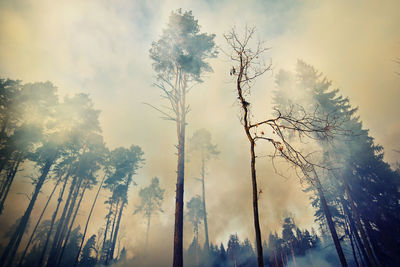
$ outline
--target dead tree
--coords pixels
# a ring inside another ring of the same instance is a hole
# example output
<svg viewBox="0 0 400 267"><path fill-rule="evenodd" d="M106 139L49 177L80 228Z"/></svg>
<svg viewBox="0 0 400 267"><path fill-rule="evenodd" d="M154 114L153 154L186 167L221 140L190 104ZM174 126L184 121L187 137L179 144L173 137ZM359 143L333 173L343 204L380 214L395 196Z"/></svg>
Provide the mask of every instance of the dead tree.
<svg viewBox="0 0 400 267"><path fill-rule="evenodd" d="M306 112L305 109L300 106L296 108L292 107L285 112L275 109L274 117L256 122L252 121L253 116L252 111L252 105L249 99L252 87L256 79L271 69L271 64L265 64L262 58L267 49L261 41L254 46L252 42L255 32L255 28L250 28L246 27L243 35L239 35L234 28L228 33L224 35L226 41L230 49L230 52L224 52L230 59L234 65L230 71L230 75L235 78L237 96L241 110L241 122L250 144L250 159L253 202L253 209L258 265L260 267L264 266L263 259L261 230L260 232L258 205L258 194L256 170L256 157L255 146L258 141L263 140L272 144L274 151L271 157L273 159L279 156L283 158L293 165L296 169L300 169L303 177L314 177L308 179L313 182L319 177L313 176L315 167L319 166L311 161L311 154L305 154L301 151L295 148L289 141L289 135L297 135L299 141L306 137L313 139L328 139L333 138L336 134L341 133L340 122L336 117L328 115L322 115L317 109L311 113ZM337 237L332 234L336 245L338 245L337 249L342 266L348 266ZM272 132L272 134L267 134L267 130ZM325 212L329 213L328 208Z"/></svg>

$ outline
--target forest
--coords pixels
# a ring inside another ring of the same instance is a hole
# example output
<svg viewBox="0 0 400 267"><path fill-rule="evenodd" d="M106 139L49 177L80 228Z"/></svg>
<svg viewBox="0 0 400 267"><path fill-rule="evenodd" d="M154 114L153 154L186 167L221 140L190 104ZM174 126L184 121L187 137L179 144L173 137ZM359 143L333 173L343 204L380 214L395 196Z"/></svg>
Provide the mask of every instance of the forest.
<svg viewBox="0 0 400 267"><path fill-rule="evenodd" d="M400 6L393 0L377 12L371 2L362 7L359 17L353 16L355 6L346 2L313 4L290 0L278 3L254 1L247 5L237 3L198 1L202 4L136 0L114 3L63 3L59 5L45 1L39 4L7 1L0 4L1 32L6 41L0 41L0 104L0 267L133 266L198 266L318 267L341 266L369 267L400 266L400 126L398 100L400 96L400 24L394 10ZM385 19L369 21L370 32L359 31L353 41L348 35L372 14ZM331 28L331 44L309 41L323 38L329 29L319 29L318 22ZM327 18L334 18L343 12L343 22L335 24ZM219 10L238 15L231 20ZM386 33L387 25L394 29L390 39ZM345 50L337 44L354 42ZM297 42L299 47L296 53L288 51ZM378 37L366 44L370 34Z"/></svg>

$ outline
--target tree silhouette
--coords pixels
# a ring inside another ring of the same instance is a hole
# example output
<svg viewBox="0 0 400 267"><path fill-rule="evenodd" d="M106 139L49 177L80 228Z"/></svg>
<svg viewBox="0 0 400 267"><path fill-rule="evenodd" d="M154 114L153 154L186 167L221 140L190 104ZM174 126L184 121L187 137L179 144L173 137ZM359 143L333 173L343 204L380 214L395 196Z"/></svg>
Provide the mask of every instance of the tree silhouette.
<svg viewBox="0 0 400 267"><path fill-rule="evenodd" d="M183 237L184 175L185 151L186 116L190 109L186 98L192 85L197 82L201 82L201 74L212 71L206 60L216 56L214 40L215 35L209 35L205 33L200 33L200 26L190 10L184 12L180 9L171 13L167 27L163 32L159 40L153 43L150 52L150 57L153 61L153 68L157 74L157 83L155 84L162 92L170 107L164 110L151 106L159 111L164 119L175 121L178 141L177 149L178 155L176 194L175 227L174 230L174 244L173 267L183 267L182 241Z"/></svg>
<svg viewBox="0 0 400 267"><path fill-rule="evenodd" d="M159 179L155 176L151 181L150 185L144 188L139 191L139 195L141 199L141 204L136 206L134 214L138 213L142 213L147 219L146 242L146 246L147 248L149 237L149 233L151 218L154 212L158 211L163 212L161 206L164 198L164 194L165 190L160 188L159 183Z"/></svg>
<svg viewBox="0 0 400 267"><path fill-rule="evenodd" d="M193 242L195 247L196 259L196 265L198 265L199 258L198 253L199 255L199 246L198 242L199 232L199 227L204 216L203 204L201 199L200 196L196 195L196 196L191 198L189 202L187 202L187 215L186 215L188 219L191 223L193 227L194 237Z"/></svg>
<svg viewBox="0 0 400 267"><path fill-rule="evenodd" d="M255 230L258 266L263 267L262 239L259 220L258 201L259 192L257 187L256 164L256 154L255 150L256 142L262 140L269 142L274 148L274 153L270 156L273 159L278 156L283 158L301 171L305 179L311 179L310 172L316 180L316 175L315 168L318 164L312 161L311 155L293 146L289 139L290 135L296 134L301 141L302 138L319 139L331 139L337 134L342 133L340 128L341 122L335 117L331 117L325 114L321 116L319 113L307 113L305 109L300 107L300 110L296 112L292 109L282 111L275 108L275 116L257 122L253 122L252 105L249 101L249 96L252 90L253 85L256 79L271 69L271 64L266 66L262 58L267 49L262 42L252 45L252 39L255 33L255 28L250 28L246 27L242 37L233 28L229 33L224 35L230 50L226 53L234 65L229 74L234 77L236 86L237 98L239 102L241 110L241 120L245 133L250 145L250 161L252 186L253 204L254 226ZM338 252L343 266L348 266L341 248ZM272 135L268 136L265 132L272 129Z"/></svg>
<svg viewBox="0 0 400 267"><path fill-rule="evenodd" d="M208 224L207 217L206 204L205 189L205 185L206 165L207 161L214 157L217 157L219 153L217 146L211 143L211 134L205 129L197 130L189 140L189 153L193 155L199 154L201 162L201 178L199 179L202 184L202 199L204 215L203 216L204 221L205 239L205 247L208 251L209 245Z"/></svg>

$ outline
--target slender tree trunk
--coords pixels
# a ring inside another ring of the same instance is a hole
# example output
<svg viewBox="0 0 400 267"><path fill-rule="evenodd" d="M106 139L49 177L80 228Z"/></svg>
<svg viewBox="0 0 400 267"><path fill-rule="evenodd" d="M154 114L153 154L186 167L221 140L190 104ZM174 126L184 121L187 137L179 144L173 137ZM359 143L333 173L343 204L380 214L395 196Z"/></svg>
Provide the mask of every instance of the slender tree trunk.
<svg viewBox="0 0 400 267"><path fill-rule="evenodd" d="M32 241L38 227L49 204L55 191L58 186L61 179L59 179L55 185L50 195L47 200L45 205L40 215L34 228L26 245L22 255L19 262L18 266L22 266L23 261L30 245ZM64 186L65 188L65 184L64 182Z"/></svg>
<svg viewBox="0 0 400 267"><path fill-rule="evenodd" d="M21 160L18 160L15 165L11 170L10 174L7 176L6 185L4 192L1 192L2 194L0 202L0 214L2 214L4 207L5 202L12 184L19 167Z"/></svg>
<svg viewBox="0 0 400 267"><path fill-rule="evenodd" d="M367 266L367 265L364 260L362 253L360 249L360 247L356 239L354 232L351 229L351 234L354 241L355 246L357 251L358 257L360 261L360 263L362 267Z"/></svg>
<svg viewBox="0 0 400 267"><path fill-rule="evenodd" d="M275 267L280 267L278 265L277 254L276 249L274 249L274 259Z"/></svg>
<svg viewBox="0 0 400 267"><path fill-rule="evenodd" d="M280 252L282 253L280 253L281 255L282 266L285 267L285 263L284 258L282 252L282 248Z"/></svg>
<svg viewBox="0 0 400 267"><path fill-rule="evenodd" d="M264 267L263 259L262 240L260 227L259 223L258 200L258 194L256 172L256 168L255 141L250 132L250 126L248 104L243 97L241 85L243 76L244 66L242 61L242 57L240 57L240 68L239 73L237 79L237 87L238 97L242 107L243 113L243 126L247 137L250 143L251 165L252 194L253 196L253 211L256 242L257 253L258 267Z"/></svg>
<svg viewBox="0 0 400 267"><path fill-rule="evenodd" d="M253 201L253 207L254 223L256 238L257 256L258 262L258 266L260 267L264 267L263 258L262 243L261 232L259 223L258 202L258 196L257 181L256 177L255 156L255 144L254 140L251 140L251 170Z"/></svg>
<svg viewBox="0 0 400 267"><path fill-rule="evenodd" d="M367 252L368 257L368 261L369 261L372 267L376 267L378 266L376 262L371 248L364 229L362 225L361 220L351 195L347 184L343 177L342 176L342 180L346 194L348 198L350 205L357 227L360 232L361 238L363 242Z"/></svg>
<svg viewBox="0 0 400 267"><path fill-rule="evenodd" d="M81 178L77 178L79 179L78 184L77 184L73 193L72 198L70 204L68 208L67 214L63 222L59 239L57 245L57 252L59 252L61 248L67 234L69 228L70 222L73 216L77 201L79 202L78 197L79 197L79 193L82 187L83 179Z"/></svg>
<svg viewBox="0 0 400 267"><path fill-rule="evenodd" d="M111 260L111 262L114 258L114 252L117 240L120 224L123 212L123 210L125 206L126 202L124 201L123 201L120 208L117 222L114 233L114 238L113 236L112 243L110 252L110 256L109 260Z"/></svg>
<svg viewBox="0 0 400 267"><path fill-rule="evenodd" d="M290 248L293 261L294 265L294 267L297 267L296 260L295 261L295 256L293 248L292 241L290 243Z"/></svg>
<svg viewBox="0 0 400 267"><path fill-rule="evenodd" d="M21 219L19 224L7 246L4 250L2 256L0 260L0 265L5 267L7 266L11 266L13 262L15 255L27 226L31 214L41 189L47 176L54 161L54 157L50 158L52 159L47 160L44 166L43 165L42 173L37 182L34 192L32 196L29 204L26 211Z"/></svg>
<svg viewBox="0 0 400 267"><path fill-rule="evenodd" d="M337 234L328 205L323 192L322 186L320 182L319 178L316 173L313 169L314 175L314 181L316 184L316 186L323 209L332 238L341 263L342 267L347 267L348 265L345 257L339 240Z"/></svg>
<svg viewBox="0 0 400 267"><path fill-rule="evenodd" d="M2 199L7 187L8 183L9 180L13 172L14 168L14 167L16 163L14 162L15 163L10 163L11 166L9 167L1 181L0 194L0 198Z"/></svg>
<svg viewBox="0 0 400 267"><path fill-rule="evenodd" d="M178 103L176 103L177 122L178 150L177 182L176 187L176 198L175 215L174 238L173 266L174 267L183 267L183 218L184 196L184 174L185 152L185 135L186 119L185 115L187 111L186 110L186 104L185 100L186 94L186 86L185 75L183 74L177 69L176 74L176 79L180 78L179 79L179 83L181 95ZM176 83L175 84L175 88L177 88Z"/></svg>
<svg viewBox="0 0 400 267"><path fill-rule="evenodd" d="M104 181L106 176L106 174L104 174L94 200L91 207L86 223L83 235L78 252L76 258L75 257L74 267L76 267L79 259L80 253L82 249L83 244L85 239L86 234L90 219L94 209L96 203L100 192Z"/></svg>
<svg viewBox="0 0 400 267"><path fill-rule="evenodd" d="M61 250L61 252L57 262L56 266L60 266L61 264L62 258L65 251L65 249L68 244L69 238L73 228L73 225L74 223L79 209L83 198L86 190L88 188L88 184L89 182L87 181L84 186L79 200L77 204L77 206L74 213L69 227L68 232Z"/></svg>
<svg viewBox="0 0 400 267"><path fill-rule="evenodd" d="M67 173L64 179L65 179L63 186L60 192L55 211L53 213L51 220L49 232L47 234L46 240L43 248L41 256L37 265L40 267L44 261L46 254L48 244L50 240L51 234L52 233L56 218L59 208L61 204L62 199L68 180L70 174L68 173Z"/></svg>
<svg viewBox="0 0 400 267"><path fill-rule="evenodd" d="M102 247L101 254L100 256L103 257L102 261L106 262L108 253L108 251L105 246L106 246L107 236L108 229L110 225L110 220L112 212L112 203L110 203L109 213L108 213L106 226L104 236ZM105 253L107 254L103 256L103 253Z"/></svg>
<svg viewBox="0 0 400 267"><path fill-rule="evenodd" d="M151 215L149 215L148 218L147 224L146 239L146 251L148 247L149 237L149 231L150 227Z"/></svg>
<svg viewBox="0 0 400 267"><path fill-rule="evenodd" d="M355 225L352 215L349 210L344 198L343 195L339 194L344 213L346 216L348 220L350 228L350 235L352 235L353 234L356 239L356 240L362 247L362 252L363 256L367 261L367 263L368 267L370 267L369 261L368 260L368 256L364 247L361 241L357 231L357 227Z"/></svg>
<svg viewBox="0 0 400 267"><path fill-rule="evenodd" d="M195 247L196 251L196 266L198 267L199 265L199 244L198 233L198 229L196 232L196 249Z"/></svg>
<svg viewBox="0 0 400 267"><path fill-rule="evenodd" d="M10 157L10 154L9 154L3 159L2 159L0 167L0 173L1 173L8 161Z"/></svg>
<svg viewBox="0 0 400 267"><path fill-rule="evenodd" d="M368 260L368 256L366 250L362 241L357 230L357 228L354 221L352 216L348 210L346 205L347 214L348 212L348 217L350 224L350 229L353 234L360 251L362 255L361 260L364 259L365 263L366 266L370 267L370 264Z"/></svg>
<svg viewBox="0 0 400 267"><path fill-rule="evenodd" d="M106 261L106 265L108 265L110 260L110 254L113 241L113 238L115 230L115 226L118 215L119 201L120 201L118 198L118 202L117 200L116 204L113 221L111 229L111 235L110 233L109 243L107 248Z"/></svg>
<svg viewBox="0 0 400 267"><path fill-rule="evenodd" d="M61 235L63 228L66 216L69 209L70 203L72 199L72 196L76 186L77 186L77 176L74 176L70 186L69 191L66 202L63 208L63 211L59 220L58 223L56 231L52 244L50 251L49 258L46 265L47 267L54 266L55 262L55 257L57 256L58 250L58 243L61 237ZM61 203L62 199L59 199L59 203Z"/></svg>
<svg viewBox="0 0 400 267"><path fill-rule="evenodd" d="M383 251L378 247L376 242L373 241L374 232L372 229L371 222L367 221L364 222L366 230L367 238L370 242L369 243L372 249L372 252L377 265L382 265L381 262L386 263L384 262L388 262L385 260L393 261L388 257L388 253L389 252ZM400 255L395 255L393 257L397 257ZM390 264L394 264L396 263L392 263Z"/></svg>
<svg viewBox="0 0 400 267"><path fill-rule="evenodd" d="M202 158L202 172L201 170L202 177L202 181L201 179L202 185L202 189L203 207L204 215L203 217L204 221L205 239L205 246L207 253L209 250L209 241L208 228L207 215L206 208L205 189L205 160L206 159Z"/></svg>
<svg viewBox="0 0 400 267"><path fill-rule="evenodd" d="M357 267L361 267L359 262L358 261L356 253L355 247L352 236L351 231L349 234L349 237L351 245L353 256L355 262L357 266Z"/></svg>

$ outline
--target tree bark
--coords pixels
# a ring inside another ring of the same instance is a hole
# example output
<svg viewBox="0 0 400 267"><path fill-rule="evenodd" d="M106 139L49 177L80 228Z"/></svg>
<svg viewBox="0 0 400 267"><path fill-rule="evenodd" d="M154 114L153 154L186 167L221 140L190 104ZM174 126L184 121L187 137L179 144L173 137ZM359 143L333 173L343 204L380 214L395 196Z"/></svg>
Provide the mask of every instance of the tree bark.
<svg viewBox="0 0 400 267"><path fill-rule="evenodd" d="M347 267L348 265L345 257L339 240L337 234L328 205L323 192L322 186L318 177L315 171L316 170L313 170L314 174L314 181L316 184L316 186L319 196L327 222L333 241L341 263L342 267Z"/></svg>
<svg viewBox="0 0 400 267"><path fill-rule="evenodd" d="M2 256L0 260L0 265L5 267L7 266L11 266L13 262L15 255L27 226L29 219L41 189L47 176L54 161L55 157L50 158L52 159L48 159L43 167L41 176L39 178L35 187L35 189L28 206L22 218L21 219L19 224L7 246L4 250Z"/></svg>
<svg viewBox="0 0 400 267"><path fill-rule="evenodd" d="M175 215L174 238L173 265L173 267L183 267L183 218L184 196L184 182L185 144L186 110L186 104L185 100L186 94L186 86L185 75L183 74L177 69L177 80L179 77L179 83L181 95L179 101L176 105L177 111L176 109L177 117L176 117L178 144L178 160L177 173L176 196Z"/></svg>

